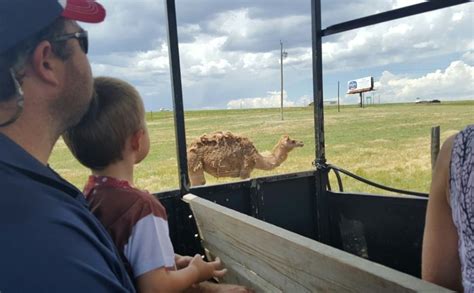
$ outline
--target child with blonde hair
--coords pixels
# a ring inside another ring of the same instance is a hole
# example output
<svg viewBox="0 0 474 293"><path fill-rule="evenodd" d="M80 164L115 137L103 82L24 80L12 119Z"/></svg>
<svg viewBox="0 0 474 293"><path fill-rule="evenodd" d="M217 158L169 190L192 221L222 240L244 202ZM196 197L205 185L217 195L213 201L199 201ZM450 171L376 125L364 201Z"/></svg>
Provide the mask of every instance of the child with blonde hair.
<svg viewBox="0 0 474 293"><path fill-rule="evenodd" d="M218 258L211 262L204 262L199 254L192 257L175 255L169 235L166 211L159 201L146 191L138 189L133 185L133 176L134 166L143 160L149 152L150 143L146 125L144 105L138 92L130 84L118 79L107 77L99 77L94 80L95 97L89 111L78 125L68 130L63 137L74 156L84 165L93 171L83 191L90 205L91 210L111 235L116 245L130 275L134 279L138 290L142 292L172 292L198 288L194 285L214 277L221 277L226 273L226 269L221 269L221 262ZM202 286L217 291L247 292L244 287L229 285L219 285L207 282Z"/></svg>

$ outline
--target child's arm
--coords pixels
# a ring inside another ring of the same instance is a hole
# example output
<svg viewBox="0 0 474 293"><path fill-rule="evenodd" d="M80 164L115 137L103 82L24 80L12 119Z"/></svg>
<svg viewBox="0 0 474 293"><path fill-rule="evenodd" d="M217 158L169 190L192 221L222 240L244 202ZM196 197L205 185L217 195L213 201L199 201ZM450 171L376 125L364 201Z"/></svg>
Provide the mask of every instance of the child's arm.
<svg viewBox="0 0 474 293"><path fill-rule="evenodd" d="M225 269L220 269L221 265L221 262L219 258L211 262L207 262L203 261L200 255L195 255L187 267L176 271L171 271L164 268L159 268L141 275L136 279L139 292L144 293L167 292L173 292L185 290L193 285L209 279L213 277L221 277L228 271Z"/></svg>

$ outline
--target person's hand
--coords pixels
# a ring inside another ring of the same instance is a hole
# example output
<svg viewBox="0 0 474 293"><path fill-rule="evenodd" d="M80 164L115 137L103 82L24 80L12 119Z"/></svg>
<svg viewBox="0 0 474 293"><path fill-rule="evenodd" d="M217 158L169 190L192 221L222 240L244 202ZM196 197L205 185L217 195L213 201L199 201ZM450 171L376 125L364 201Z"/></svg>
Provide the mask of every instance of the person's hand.
<svg viewBox="0 0 474 293"><path fill-rule="evenodd" d="M182 269L188 266L193 258L194 257L188 256L182 256L178 254L176 254L175 257L176 268L179 270L180 269Z"/></svg>
<svg viewBox="0 0 474 293"><path fill-rule="evenodd" d="M217 277L217 278L221 277L225 275L228 269L221 269L222 265L221 261L218 257L213 261L209 262L205 262L199 254L196 254L189 263L189 267L195 268L198 273L198 283L209 279L213 277Z"/></svg>

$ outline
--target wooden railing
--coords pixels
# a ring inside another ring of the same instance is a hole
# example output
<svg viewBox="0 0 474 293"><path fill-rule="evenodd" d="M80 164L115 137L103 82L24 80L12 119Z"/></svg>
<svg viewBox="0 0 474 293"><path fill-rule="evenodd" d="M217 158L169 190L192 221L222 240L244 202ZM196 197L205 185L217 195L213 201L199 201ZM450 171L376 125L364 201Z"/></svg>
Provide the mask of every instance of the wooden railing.
<svg viewBox="0 0 474 293"><path fill-rule="evenodd" d="M183 198L190 206L196 220L203 243L204 248L209 252L209 257L219 256L229 271L222 281L229 283L237 283L251 287L257 292L449 292L448 290L400 272L339 250L302 236L219 205L189 193Z"/></svg>

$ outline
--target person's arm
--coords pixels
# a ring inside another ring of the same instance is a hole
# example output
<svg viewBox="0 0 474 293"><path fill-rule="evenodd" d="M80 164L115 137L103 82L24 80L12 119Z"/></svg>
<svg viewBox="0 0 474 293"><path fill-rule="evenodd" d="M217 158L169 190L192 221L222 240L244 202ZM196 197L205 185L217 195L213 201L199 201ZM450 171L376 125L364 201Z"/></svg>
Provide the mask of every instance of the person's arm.
<svg viewBox="0 0 474 293"><path fill-rule="evenodd" d="M449 203L449 169L454 136L449 138L443 145L438 157L435 168L433 173L427 210L423 241L422 260L422 277L423 279L450 289L462 292L461 269L458 251L458 238L457 231L452 219L452 212Z"/></svg>
<svg viewBox="0 0 474 293"><path fill-rule="evenodd" d="M182 269L174 271L162 267L148 272L142 275L138 276L136 280L138 291L142 293L169 292L173 292L182 291L192 286L193 285L209 279L213 277L221 277L226 273L226 269L220 269L221 265L221 261L217 257L215 261L209 262L203 261L200 255L195 255L189 264L189 265Z"/></svg>

